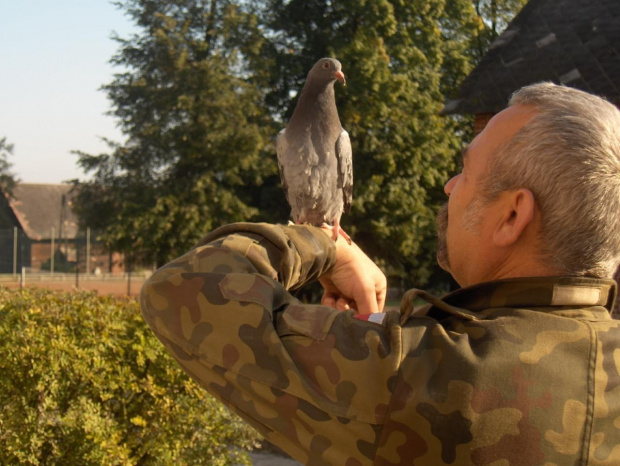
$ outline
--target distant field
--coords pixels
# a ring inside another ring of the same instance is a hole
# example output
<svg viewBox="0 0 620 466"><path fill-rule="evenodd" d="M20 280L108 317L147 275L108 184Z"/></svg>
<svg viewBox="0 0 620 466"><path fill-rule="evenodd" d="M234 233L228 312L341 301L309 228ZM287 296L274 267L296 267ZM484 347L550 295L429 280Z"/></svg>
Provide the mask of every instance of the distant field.
<svg viewBox="0 0 620 466"><path fill-rule="evenodd" d="M60 275L56 280L50 277L26 276L25 286L66 291L72 291L76 289L85 290L94 290L101 295L128 296L137 297L146 279L144 276L132 276L128 288L128 281L126 277L119 277L99 279L80 277L77 281L77 288L76 283L75 275L65 274L67 275ZM20 277L14 277L7 276L0 278L0 286L4 286L10 288L19 288L21 285Z"/></svg>

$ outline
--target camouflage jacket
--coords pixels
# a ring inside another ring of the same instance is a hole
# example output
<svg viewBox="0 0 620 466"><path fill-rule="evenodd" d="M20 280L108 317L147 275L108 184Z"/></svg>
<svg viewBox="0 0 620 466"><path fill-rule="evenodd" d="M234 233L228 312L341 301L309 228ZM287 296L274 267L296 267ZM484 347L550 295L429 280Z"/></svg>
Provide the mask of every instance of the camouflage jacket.
<svg viewBox="0 0 620 466"><path fill-rule="evenodd" d="M394 309L367 320L323 306L299 303L288 291L317 278L334 263L334 247L328 236L312 227L257 224L232 224L212 232L192 251L158 270L142 288L141 303L145 320L187 373L212 394L244 418L266 438L306 465L429 465L458 464L531 465L620 465L620 323L608 315L616 295L615 281L568 277L524 278L488 283L460 290L439 299L422 292L417 294L433 303L403 318Z"/></svg>

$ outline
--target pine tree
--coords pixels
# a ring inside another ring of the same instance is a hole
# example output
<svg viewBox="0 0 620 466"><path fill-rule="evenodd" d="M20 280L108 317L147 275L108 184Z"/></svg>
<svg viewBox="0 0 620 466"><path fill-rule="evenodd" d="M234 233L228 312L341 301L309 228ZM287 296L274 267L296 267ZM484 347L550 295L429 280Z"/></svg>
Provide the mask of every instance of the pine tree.
<svg viewBox="0 0 620 466"><path fill-rule="evenodd" d="M94 155L79 152L79 162L85 171L94 174L92 180L80 185L78 204L82 222L100 230L102 239L113 249L140 255L161 264L186 250L207 231L223 223L260 218L256 193L267 178L277 176L276 160L264 156L270 133L270 117L263 108L261 91L249 77L248 66L260 50L262 38L254 15L232 2L225 0L180 0L172 2L161 0L127 0L117 3L135 22L140 30L130 38L116 38L120 47L111 62L123 70L104 88L114 107L113 112L127 140L122 144L109 142L110 153Z"/></svg>
<svg viewBox="0 0 620 466"><path fill-rule="evenodd" d="M110 143L110 153L97 155L80 153L80 165L95 176L80 187L78 205L83 222L102 231L102 237L112 249L139 254L160 264L185 251L205 232L230 221L286 221L288 211L277 172L274 138L291 115L308 70L322 56L333 56L342 61L348 84L337 88L337 104L343 126L350 132L354 156L354 205L351 213L343 217L343 225L372 257L378 260L392 277L399 277L404 285L424 285L442 276L435 262L435 213L444 200L443 185L455 170L454 159L471 136L468 116L440 116L445 99L454 96L458 86L523 0L427 0L421 1L387 0L255 0L240 2L232 0L124 0L117 3L137 24L140 32L129 38L116 38L121 48L112 61L123 70L105 87L127 141L121 144Z"/></svg>

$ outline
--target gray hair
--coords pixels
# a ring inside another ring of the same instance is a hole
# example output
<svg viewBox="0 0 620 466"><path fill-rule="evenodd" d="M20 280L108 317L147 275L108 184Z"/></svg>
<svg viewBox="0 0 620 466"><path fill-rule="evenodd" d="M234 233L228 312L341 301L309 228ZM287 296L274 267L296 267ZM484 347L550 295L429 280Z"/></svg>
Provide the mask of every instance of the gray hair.
<svg viewBox="0 0 620 466"><path fill-rule="evenodd" d="M510 105L533 106L536 111L530 121L516 133L512 140L503 146L490 162L489 173L482 187L482 195L487 200L493 199L502 191L523 188L531 190L540 209L542 221L540 254L544 264L568 275L603 277L612 277L620 262L620 112L615 106L599 97L575 89L548 83L540 83L522 88L511 97Z"/></svg>

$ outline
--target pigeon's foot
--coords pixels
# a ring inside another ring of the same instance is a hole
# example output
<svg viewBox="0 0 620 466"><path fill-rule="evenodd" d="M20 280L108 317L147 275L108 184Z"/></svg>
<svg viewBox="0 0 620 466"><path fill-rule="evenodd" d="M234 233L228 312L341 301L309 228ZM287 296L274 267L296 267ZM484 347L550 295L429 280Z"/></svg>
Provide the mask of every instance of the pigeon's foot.
<svg viewBox="0 0 620 466"><path fill-rule="evenodd" d="M339 234L339 229L334 226L330 225L326 223L321 224L321 228L326 228L331 230L332 232L332 238L334 242L337 241Z"/></svg>
<svg viewBox="0 0 620 466"><path fill-rule="evenodd" d="M339 227L337 231L334 227L334 230L338 232L337 236L336 234L336 240L339 233L340 235L349 243L347 244L351 245L352 244L352 240L348 234L340 227Z"/></svg>
<svg viewBox="0 0 620 466"><path fill-rule="evenodd" d="M333 227L325 223L322 225L326 226L332 230L332 240L337 241L339 235L343 237L347 242L350 246L352 243L352 241L350 237L340 226L340 224L338 220L334 220L334 225Z"/></svg>

